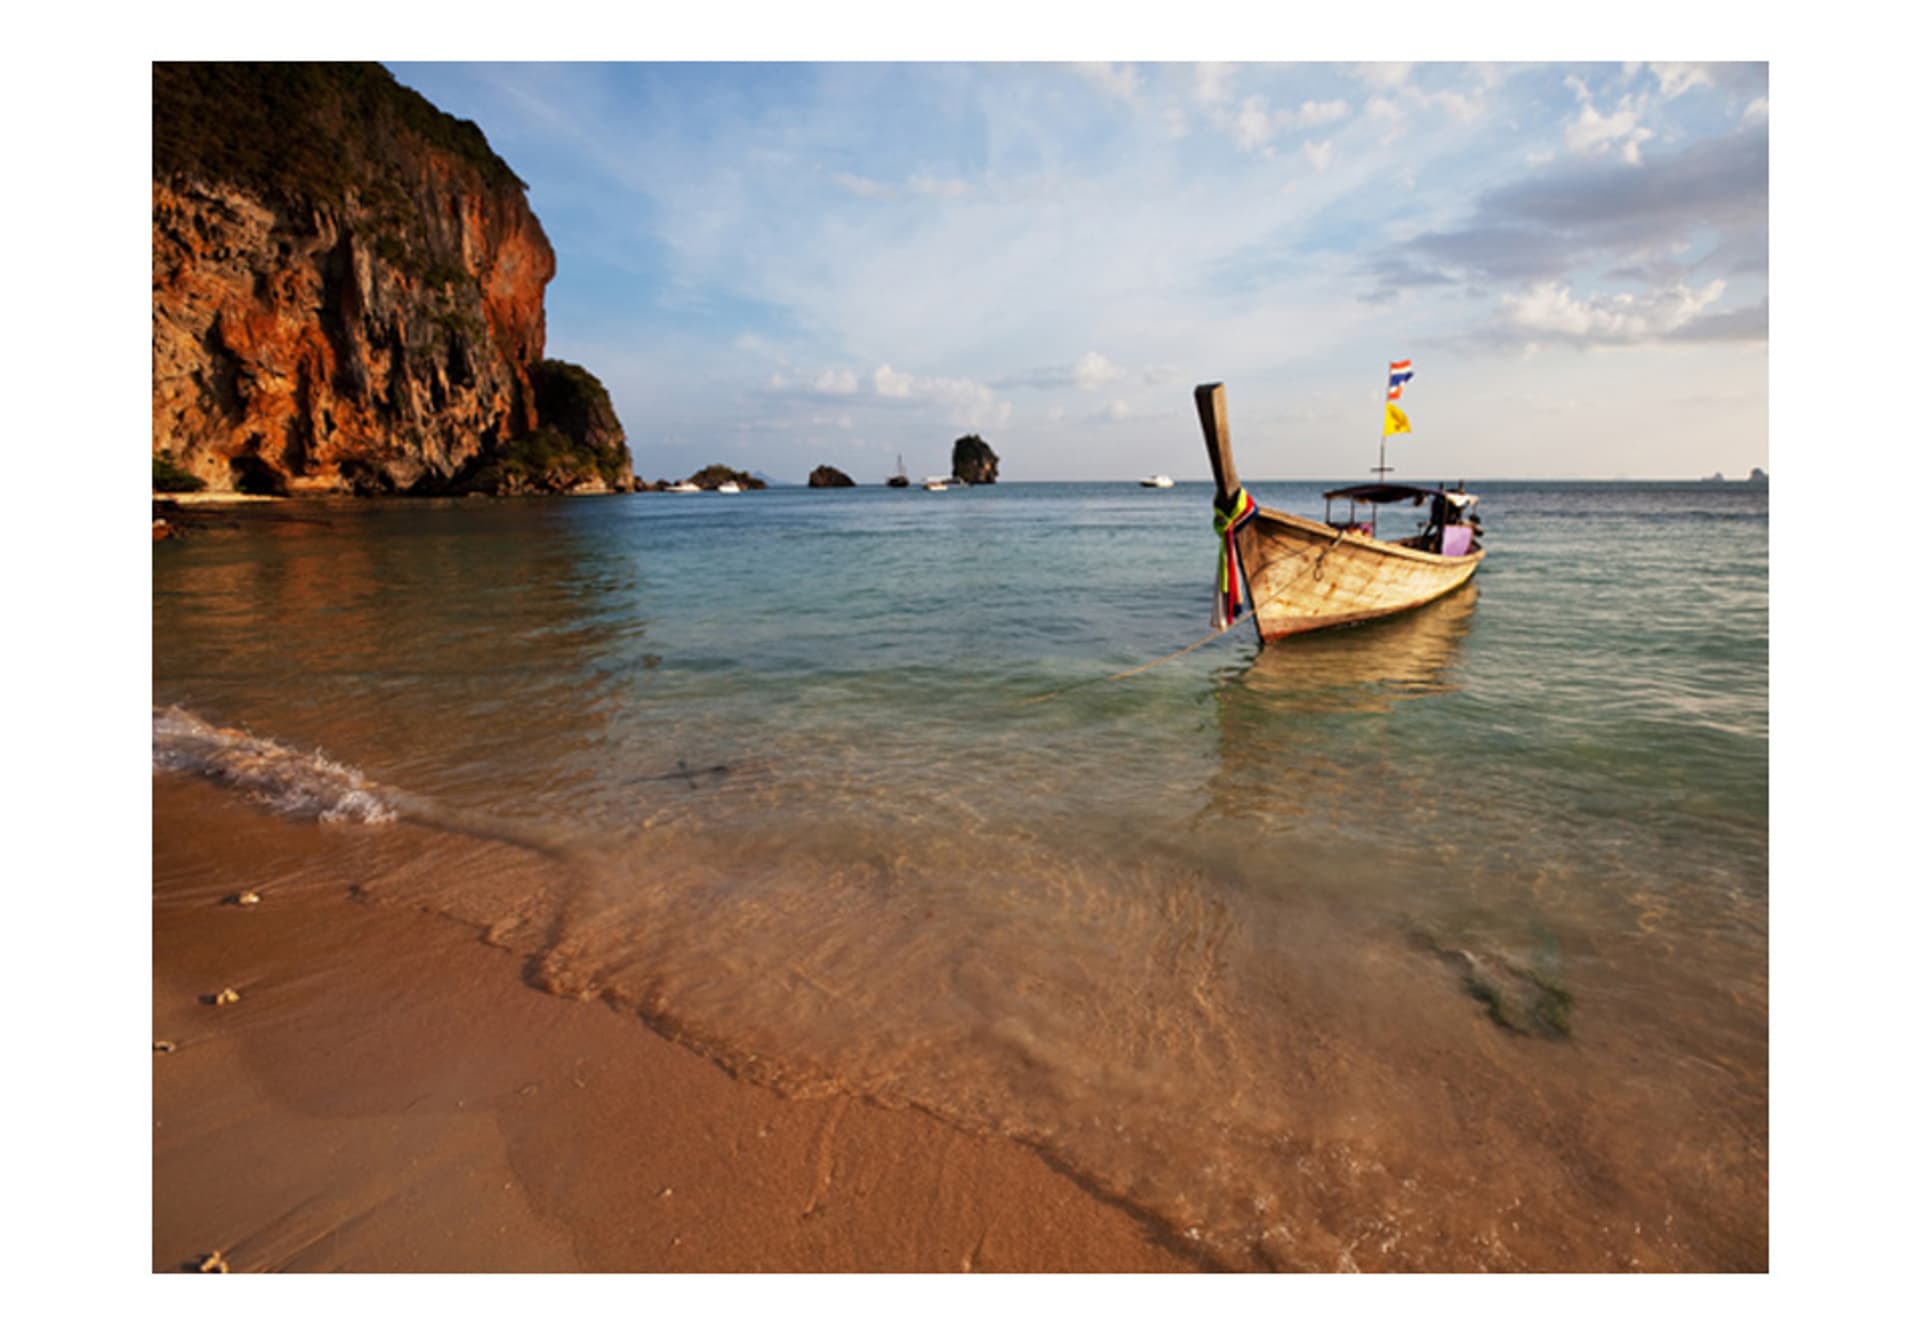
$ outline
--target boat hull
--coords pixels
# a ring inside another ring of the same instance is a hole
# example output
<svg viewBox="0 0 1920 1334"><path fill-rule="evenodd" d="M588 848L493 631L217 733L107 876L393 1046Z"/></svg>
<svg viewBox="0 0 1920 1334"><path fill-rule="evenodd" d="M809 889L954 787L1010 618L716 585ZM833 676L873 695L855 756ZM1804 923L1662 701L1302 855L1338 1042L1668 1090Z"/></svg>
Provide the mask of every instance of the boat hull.
<svg viewBox="0 0 1920 1334"><path fill-rule="evenodd" d="M1476 543L1466 556L1444 556L1374 539L1283 512L1262 510L1236 536L1260 637L1269 642L1305 632L1376 619L1424 605L1464 585L1475 573L1485 551Z"/></svg>

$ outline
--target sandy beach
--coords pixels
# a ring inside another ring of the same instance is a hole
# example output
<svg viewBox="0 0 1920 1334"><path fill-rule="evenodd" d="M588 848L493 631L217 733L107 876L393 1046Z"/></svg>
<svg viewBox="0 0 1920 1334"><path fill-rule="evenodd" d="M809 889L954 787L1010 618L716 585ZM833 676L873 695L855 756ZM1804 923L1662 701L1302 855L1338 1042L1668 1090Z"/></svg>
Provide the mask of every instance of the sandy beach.
<svg viewBox="0 0 1920 1334"><path fill-rule="evenodd" d="M960 1132L921 1112L880 1109L850 1097L793 1100L738 1078L609 1006L552 997L522 980L523 959L485 943L475 927L419 908L405 876L357 880L354 833L289 823L185 779L155 779L153 1037L175 1049L153 1054L154 1271L193 1269L217 1249L236 1271L1170 1271L1201 1267L1159 1228L1093 1195L1022 1144ZM228 987L241 999L217 1006L209 999ZM448 864L438 844L419 866ZM256 891L257 905L223 902Z"/></svg>

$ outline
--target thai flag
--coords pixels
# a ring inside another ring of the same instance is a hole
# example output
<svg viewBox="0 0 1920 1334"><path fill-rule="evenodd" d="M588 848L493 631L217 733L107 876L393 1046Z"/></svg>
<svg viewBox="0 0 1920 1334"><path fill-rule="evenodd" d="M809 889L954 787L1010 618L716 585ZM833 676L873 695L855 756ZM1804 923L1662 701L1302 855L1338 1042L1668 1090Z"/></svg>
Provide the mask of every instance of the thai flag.
<svg viewBox="0 0 1920 1334"><path fill-rule="evenodd" d="M1389 384L1387 396L1388 401L1398 400L1401 396L1405 385L1413 376L1410 359L1389 363Z"/></svg>

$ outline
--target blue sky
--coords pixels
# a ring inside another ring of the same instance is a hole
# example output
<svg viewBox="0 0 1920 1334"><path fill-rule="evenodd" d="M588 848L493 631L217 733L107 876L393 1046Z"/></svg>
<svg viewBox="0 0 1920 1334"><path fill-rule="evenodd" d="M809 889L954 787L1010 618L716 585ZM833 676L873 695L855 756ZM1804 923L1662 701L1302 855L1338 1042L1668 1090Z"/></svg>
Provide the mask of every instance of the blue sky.
<svg viewBox="0 0 1920 1334"><path fill-rule="evenodd" d="M679 476L716 460L797 481L819 462L877 481L902 453L913 475L945 472L952 439L975 430L995 445L1009 481L1205 474L1191 387L1225 381L1241 470L1248 477L1360 477L1375 459L1386 362L1411 357L1416 374L1403 401L1415 430L1390 448L1404 477L1691 477L1767 465L1768 75L1765 65L1601 64L393 64L395 76L453 114L475 120L522 178L559 258L548 300L548 354L584 363L609 385L643 476Z"/></svg>

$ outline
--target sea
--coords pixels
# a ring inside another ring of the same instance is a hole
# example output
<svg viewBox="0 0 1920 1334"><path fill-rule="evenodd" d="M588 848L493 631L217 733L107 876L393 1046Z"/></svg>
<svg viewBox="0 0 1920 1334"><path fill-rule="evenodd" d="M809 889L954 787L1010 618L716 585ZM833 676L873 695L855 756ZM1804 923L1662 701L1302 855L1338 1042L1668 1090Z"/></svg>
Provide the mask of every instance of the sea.
<svg viewBox="0 0 1920 1334"><path fill-rule="evenodd" d="M873 488L563 499L286 502L154 546L152 687L154 780L326 829L375 861L400 824L545 867L508 896L438 876L430 904L526 956L529 986L610 1003L746 1078L798 1097L849 1095L1017 1140L1211 1264L1230 1269L1764 1270L1768 1259L1768 492L1763 484L1493 481L1476 486L1488 557L1465 590L1399 618L1263 645L1249 622L1204 641L1218 554L1206 482L1156 490L1129 484L1006 483L938 492ZM1260 505L1320 517L1326 483L1251 481ZM1414 529L1419 510L1381 510L1383 536Z"/></svg>

